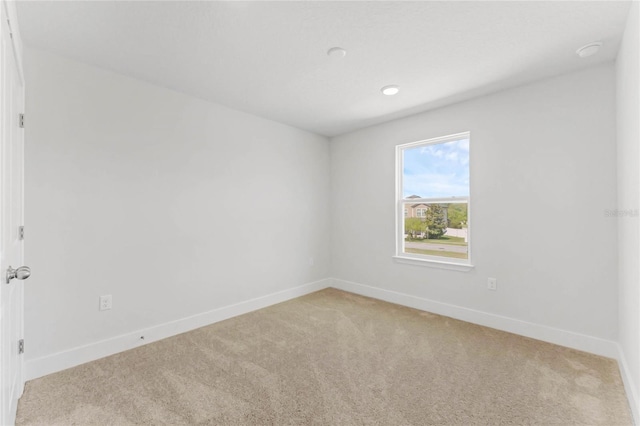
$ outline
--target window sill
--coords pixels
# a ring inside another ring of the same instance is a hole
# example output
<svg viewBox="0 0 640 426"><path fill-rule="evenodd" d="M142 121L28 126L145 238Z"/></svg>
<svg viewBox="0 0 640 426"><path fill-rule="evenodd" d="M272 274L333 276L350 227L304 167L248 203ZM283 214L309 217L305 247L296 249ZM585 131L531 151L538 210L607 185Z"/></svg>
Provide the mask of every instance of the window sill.
<svg viewBox="0 0 640 426"><path fill-rule="evenodd" d="M393 256L394 261L398 263L409 264L428 267L451 270L461 271L466 272L472 270L475 265L442 261L426 259L420 259L408 257L401 256L395 255L397 256Z"/></svg>

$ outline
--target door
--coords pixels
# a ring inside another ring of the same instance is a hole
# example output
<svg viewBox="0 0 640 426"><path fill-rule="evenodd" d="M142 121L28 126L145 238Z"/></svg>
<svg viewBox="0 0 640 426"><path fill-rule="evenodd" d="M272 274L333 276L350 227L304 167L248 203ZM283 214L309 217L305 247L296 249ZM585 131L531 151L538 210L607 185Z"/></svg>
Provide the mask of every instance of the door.
<svg viewBox="0 0 640 426"><path fill-rule="evenodd" d="M0 205L0 382L1 406L0 421L2 425L14 424L17 402L23 391L23 362L19 343L23 335L23 281L16 279L7 280L6 272L9 267L17 268L23 265L23 239L19 228L23 225L23 186L24 138L21 117L23 112L24 86L21 73L17 63L18 57L10 26L7 5L3 0L0 10ZM22 269L19 273L15 274L17 278L25 278L26 270Z"/></svg>

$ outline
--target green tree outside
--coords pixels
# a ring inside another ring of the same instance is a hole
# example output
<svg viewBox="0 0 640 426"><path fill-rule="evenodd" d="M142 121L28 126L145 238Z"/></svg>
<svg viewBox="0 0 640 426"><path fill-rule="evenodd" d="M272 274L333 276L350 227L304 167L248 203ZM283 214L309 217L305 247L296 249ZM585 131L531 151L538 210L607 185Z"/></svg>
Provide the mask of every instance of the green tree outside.
<svg viewBox="0 0 640 426"><path fill-rule="evenodd" d="M445 212L444 208L440 205L436 204L431 204L427 210L426 215L427 237L430 239L436 239L440 238L445 234L447 226L447 221L445 217Z"/></svg>
<svg viewBox="0 0 640 426"><path fill-rule="evenodd" d="M427 231L427 227L426 223L422 218L414 217L405 218L405 234L408 234L411 238L415 239L419 235Z"/></svg>
<svg viewBox="0 0 640 426"><path fill-rule="evenodd" d="M450 228L461 229L466 226L468 222L467 215L467 205L463 203L450 203L447 208L448 226Z"/></svg>

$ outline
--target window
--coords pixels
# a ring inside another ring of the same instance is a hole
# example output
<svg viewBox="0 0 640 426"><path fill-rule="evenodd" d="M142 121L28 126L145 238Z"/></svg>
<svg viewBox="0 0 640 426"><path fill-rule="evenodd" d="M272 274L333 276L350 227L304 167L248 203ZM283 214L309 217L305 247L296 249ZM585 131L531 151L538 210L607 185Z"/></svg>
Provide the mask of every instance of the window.
<svg viewBox="0 0 640 426"><path fill-rule="evenodd" d="M396 146L397 166L397 258L409 260L443 262L470 266L470 215L469 154L470 132L458 134Z"/></svg>

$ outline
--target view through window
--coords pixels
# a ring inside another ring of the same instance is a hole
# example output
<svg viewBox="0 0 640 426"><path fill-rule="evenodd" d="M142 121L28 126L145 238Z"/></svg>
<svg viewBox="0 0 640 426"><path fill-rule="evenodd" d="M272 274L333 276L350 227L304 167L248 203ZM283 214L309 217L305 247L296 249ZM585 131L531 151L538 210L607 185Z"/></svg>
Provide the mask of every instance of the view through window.
<svg viewBox="0 0 640 426"><path fill-rule="evenodd" d="M470 259L469 222L469 149L470 135L469 132L397 146L398 174L398 255L417 259L446 261L468 264Z"/></svg>

